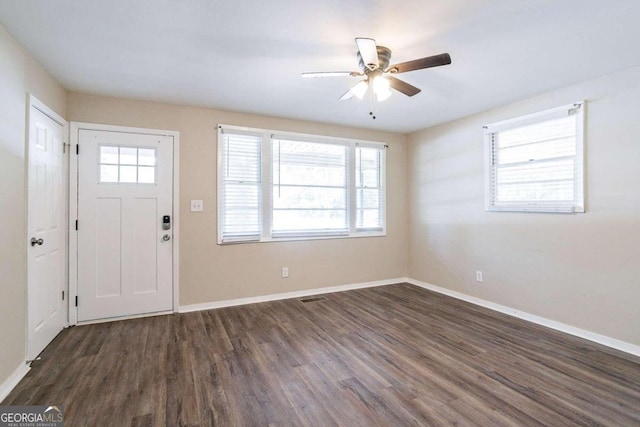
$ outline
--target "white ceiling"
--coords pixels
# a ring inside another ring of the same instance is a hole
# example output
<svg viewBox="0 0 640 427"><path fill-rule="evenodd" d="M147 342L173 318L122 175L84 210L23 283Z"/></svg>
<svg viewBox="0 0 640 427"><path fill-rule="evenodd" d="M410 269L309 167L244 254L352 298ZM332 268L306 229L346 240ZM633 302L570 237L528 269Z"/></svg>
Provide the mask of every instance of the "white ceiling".
<svg viewBox="0 0 640 427"><path fill-rule="evenodd" d="M640 0L321 0L235 0L0 0L0 22L69 90L90 93L160 101L394 131L410 132L540 93L640 64ZM371 37L393 50L392 64L449 51L453 64L398 76L424 90L411 99L395 92L389 100L375 104L377 120L369 118L370 103L357 100L337 101L339 97L358 80L351 77L328 79L301 79L301 71L357 70L355 37Z"/></svg>

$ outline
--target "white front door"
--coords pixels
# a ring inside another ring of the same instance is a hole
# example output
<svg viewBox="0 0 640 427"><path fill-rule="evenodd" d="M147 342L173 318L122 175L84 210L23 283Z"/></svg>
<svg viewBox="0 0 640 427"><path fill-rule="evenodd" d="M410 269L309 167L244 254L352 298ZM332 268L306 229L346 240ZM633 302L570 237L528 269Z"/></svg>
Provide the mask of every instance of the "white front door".
<svg viewBox="0 0 640 427"><path fill-rule="evenodd" d="M63 120L56 116L56 121L42 111L47 110L50 115L55 115L43 106L38 109L33 98L29 113L28 167L28 331L27 359L34 360L44 348L63 328L67 322L65 297L66 283L66 238L65 159L63 138L65 126Z"/></svg>
<svg viewBox="0 0 640 427"><path fill-rule="evenodd" d="M77 305L78 321L87 321L171 310L173 306L173 273L172 269L173 239L173 137L141 133L80 129L78 137L79 144L78 167L78 298Z"/></svg>

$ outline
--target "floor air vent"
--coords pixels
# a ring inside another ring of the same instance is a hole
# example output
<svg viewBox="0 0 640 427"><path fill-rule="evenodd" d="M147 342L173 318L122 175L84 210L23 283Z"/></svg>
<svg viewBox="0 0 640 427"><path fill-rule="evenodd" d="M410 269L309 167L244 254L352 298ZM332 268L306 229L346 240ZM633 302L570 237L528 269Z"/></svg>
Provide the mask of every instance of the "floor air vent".
<svg viewBox="0 0 640 427"><path fill-rule="evenodd" d="M309 303L323 301L327 300L327 298L325 297L312 297L308 298L300 299L299 301L303 303Z"/></svg>

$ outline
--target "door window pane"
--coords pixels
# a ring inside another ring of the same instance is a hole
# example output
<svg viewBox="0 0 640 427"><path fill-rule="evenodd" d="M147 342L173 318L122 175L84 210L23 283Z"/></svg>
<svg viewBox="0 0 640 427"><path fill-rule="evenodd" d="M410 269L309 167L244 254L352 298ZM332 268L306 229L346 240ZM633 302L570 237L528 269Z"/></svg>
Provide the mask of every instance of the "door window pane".
<svg viewBox="0 0 640 427"><path fill-rule="evenodd" d="M119 171L119 182L124 183L136 183L137 181L136 166L120 166Z"/></svg>
<svg viewBox="0 0 640 427"><path fill-rule="evenodd" d="M139 166L138 169L138 183L151 184L155 183L155 167Z"/></svg>
<svg viewBox="0 0 640 427"><path fill-rule="evenodd" d="M106 146L100 146L100 164L118 164L118 147Z"/></svg>
<svg viewBox="0 0 640 427"><path fill-rule="evenodd" d="M137 165L137 148L119 147L120 153L119 163L129 165Z"/></svg>
<svg viewBox="0 0 640 427"><path fill-rule="evenodd" d="M100 182L109 183L118 183L118 166L114 165L100 165Z"/></svg>
<svg viewBox="0 0 640 427"><path fill-rule="evenodd" d="M151 166L155 166L156 162L156 149L148 149L138 148L138 165Z"/></svg>

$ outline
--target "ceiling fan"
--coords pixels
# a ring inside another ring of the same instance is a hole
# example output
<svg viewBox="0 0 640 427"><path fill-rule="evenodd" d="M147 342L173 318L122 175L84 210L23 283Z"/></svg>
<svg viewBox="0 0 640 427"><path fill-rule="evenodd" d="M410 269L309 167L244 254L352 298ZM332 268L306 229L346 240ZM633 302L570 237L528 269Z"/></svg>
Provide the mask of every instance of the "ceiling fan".
<svg viewBox="0 0 640 427"><path fill-rule="evenodd" d="M383 101L391 95L390 87L410 97L420 93L420 89L392 76L395 74L451 64L451 58L449 54L445 53L396 64L389 66L391 55L391 50L383 46L377 46L375 40L370 38L355 38L358 49L357 55L360 71L316 72L310 72L302 73L302 77L308 78L348 76L364 78L338 99L346 100L355 96L362 100L370 86L378 101Z"/></svg>

